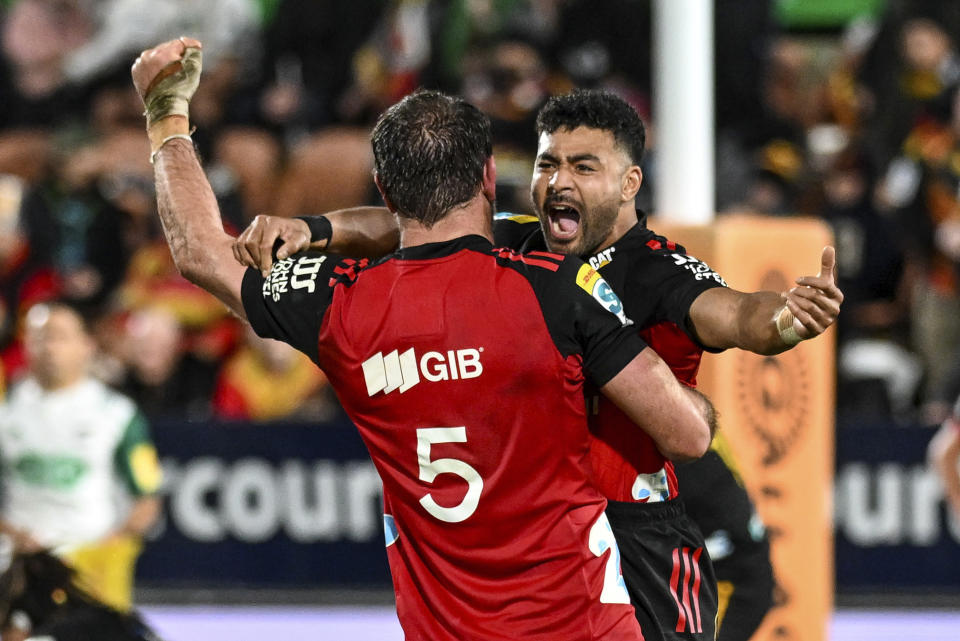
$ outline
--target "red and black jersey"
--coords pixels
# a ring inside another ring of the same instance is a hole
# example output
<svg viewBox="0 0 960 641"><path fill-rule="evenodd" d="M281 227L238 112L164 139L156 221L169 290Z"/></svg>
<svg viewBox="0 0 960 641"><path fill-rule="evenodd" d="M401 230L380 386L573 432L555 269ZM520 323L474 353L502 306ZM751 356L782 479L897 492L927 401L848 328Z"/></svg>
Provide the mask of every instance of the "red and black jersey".
<svg viewBox="0 0 960 641"><path fill-rule="evenodd" d="M619 553L604 512L606 502L590 482L589 436L582 394L585 376L598 387L612 378L645 347L602 278L580 260L544 252L522 254L494 247L483 237L471 236L407 248L373 264L308 252L275 264L266 281L257 270L248 270L243 285L243 303L250 322L259 335L284 340L307 354L323 369L364 440L383 481L386 537L400 621L409 640L642 639L619 572Z"/></svg>
<svg viewBox="0 0 960 641"><path fill-rule="evenodd" d="M611 246L588 258L587 262L603 276L623 303L625 313L634 323L640 334L671 368L681 382L694 387L703 349L698 342L689 321L689 308L698 295L709 289L727 285L707 264L686 253L684 248L647 228L643 212L638 212L639 222ZM650 437L637 429L629 418L603 396L588 388L587 399L591 432L594 438L591 447L591 459L597 486L609 500L651 502L672 499L678 495L677 483L672 463L663 457ZM494 225L495 242L522 251L538 251L546 247L537 217L499 214Z"/></svg>

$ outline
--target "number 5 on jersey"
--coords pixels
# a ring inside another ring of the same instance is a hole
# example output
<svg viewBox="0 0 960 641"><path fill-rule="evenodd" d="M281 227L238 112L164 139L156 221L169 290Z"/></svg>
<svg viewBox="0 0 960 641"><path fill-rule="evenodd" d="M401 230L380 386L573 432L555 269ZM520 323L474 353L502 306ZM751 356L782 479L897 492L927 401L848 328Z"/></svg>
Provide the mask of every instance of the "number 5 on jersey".
<svg viewBox="0 0 960 641"><path fill-rule="evenodd" d="M419 479L427 483L432 483L439 474L446 473L454 474L464 479L468 485L467 493L458 505L451 507L443 507L436 502L429 492L420 499L420 503L427 512L439 520L450 523L459 523L470 517L477 508L483 486L483 481L476 469L467 463L457 459L447 458L431 460L431 444L450 443L466 443L465 427L460 427L438 427L417 429L417 450L419 466Z"/></svg>

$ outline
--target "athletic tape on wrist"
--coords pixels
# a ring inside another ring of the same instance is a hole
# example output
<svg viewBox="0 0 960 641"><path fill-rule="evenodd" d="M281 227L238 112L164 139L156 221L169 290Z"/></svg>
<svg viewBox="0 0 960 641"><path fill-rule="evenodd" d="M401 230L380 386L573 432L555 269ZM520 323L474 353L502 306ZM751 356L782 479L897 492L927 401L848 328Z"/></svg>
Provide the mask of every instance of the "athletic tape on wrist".
<svg viewBox="0 0 960 641"><path fill-rule="evenodd" d="M326 246L328 246L332 237L332 226L328 218L324 216L303 216L296 218L305 222L310 230L310 243L327 240Z"/></svg>
<svg viewBox="0 0 960 641"><path fill-rule="evenodd" d="M785 305L777 315L776 320L777 329L780 336L784 343L789 346L793 346L804 340L797 332L794 326L794 315Z"/></svg>
<svg viewBox="0 0 960 641"><path fill-rule="evenodd" d="M176 139L183 139L193 142L191 136L188 134L174 134L169 136L168 136L162 140L155 150L152 151L149 158L150 163L154 165L158 152L170 141Z"/></svg>
<svg viewBox="0 0 960 641"><path fill-rule="evenodd" d="M186 47L182 58L179 62L180 68L176 71L158 81L155 86L150 89L144 98L145 112L148 127L160 120L167 117L177 115L189 117L189 103L199 84L202 67L202 53L200 49L195 47Z"/></svg>

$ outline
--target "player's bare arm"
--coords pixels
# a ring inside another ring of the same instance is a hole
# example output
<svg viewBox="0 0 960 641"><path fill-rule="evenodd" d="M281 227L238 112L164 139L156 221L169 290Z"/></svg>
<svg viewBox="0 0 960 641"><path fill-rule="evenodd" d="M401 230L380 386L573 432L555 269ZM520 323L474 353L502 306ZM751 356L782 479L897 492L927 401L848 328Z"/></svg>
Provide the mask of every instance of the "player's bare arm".
<svg viewBox="0 0 960 641"><path fill-rule="evenodd" d="M723 287L714 288L701 293L691 305L689 314L697 336L703 345L716 349L739 348L761 354L776 354L787 350L803 340L811 339L825 332L837 319L844 296L836 284L834 248L828 246L822 251L820 272L815 276L804 276L796 280L796 286L781 294L769 291L746 293Z"/></svg>
<svg viewBox="0 0 960 641"><path fill-rule="evenodd" d="M928 460L931 467L935 470L943 485L946 498L953 514L960 519L960 469L958 465L960 461L960 421L955 417L951 417L942 424L928 446Z"/></svg>
<svg viewBox="0 0 960 641"><path fill-rule="evenodd" d="M202 46L199 41L186 37L169 41L143 52L136 60L131 70L133 82L146 108L147 130L151 145L159 212L165 235L177 268L184 277L215 295L240 317L245 318L240 293L245 268L234 260L232 246L233 238L224 231L216 199L200 165L189 137L190 130L188 104L200 80Z"/></svg>
<svg viewBox="0 0 960 641"><path fill-rule="evenodd" d="M356 207L331 212L318 216L309 217L309 225L306 219L258 215L236 240L233 246L234 257L242 265L258 269L263 273L269 272L275 256L281 260L306 249L326 250L345 255L378 258L396 250L399 242L399 226L395 215L384 207ZM311 227L324 228L316 230Z"/></svg>
<svg viewBox="0 0 960 641"><path fill-rule="evenodd" d="M160 516L162 509L162 503L159 495L148 495L140 497L133 502L127 517L109 536L131 536L137 538L143 538Z"/></svg>
<svg viewBox="0 0 960 641"><path fill-rule="evenodd" d="M643 350L622 370L599 390L610 399L635 423L655 441L660 452L666 457L676 461L692 460L703 455L708 450L715 424L714 411L711 403L702 395L680 384L667 365L649 346Z"/></svg>

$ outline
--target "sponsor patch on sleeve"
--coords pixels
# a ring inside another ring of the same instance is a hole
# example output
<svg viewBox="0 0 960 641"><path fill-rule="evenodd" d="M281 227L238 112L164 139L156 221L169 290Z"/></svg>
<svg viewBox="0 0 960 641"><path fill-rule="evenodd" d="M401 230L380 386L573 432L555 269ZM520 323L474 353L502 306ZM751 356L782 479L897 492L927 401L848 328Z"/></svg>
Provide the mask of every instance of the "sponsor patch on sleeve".
<svg viewBox="0 0 960 641"><path fill-rule="evenodd" d="M282 295L293 289L303 289L312 294L316 288L315 281L321 265L326 260L325 256L314 257L306 256L289 258L275 262L267 278L263 283L262 292L264 298L270 298L275 302L279 301Z"/></svg>
<svg viewBox="0 0 960 641"><path fill-rule="evenodd" d="M577 275L577 285L588 293L606 309L618 317L623 325L631 325L632 321L626 317L623 305L619 298L597 270L584 263L580 268Z"/></svg>
<svg viewBox="0 0 960 641"><path fill-rule="evenodd" d="M136 485L145 493L153 493L159 489L162 479L162 470L157 457L156 451L152 446L141 443L136 446L130 454L130 465Z"/></svg>
<svg viewBox="0 0 960 641"><path fill-rule="evenodd" d="M723 278L717 273L710 268L707 264L692 256L683 254L673 253L671 255L676 265L681 266L690 272L697 281L708 280L714 280L722 286L726 287L727 285Z"/></svg>

